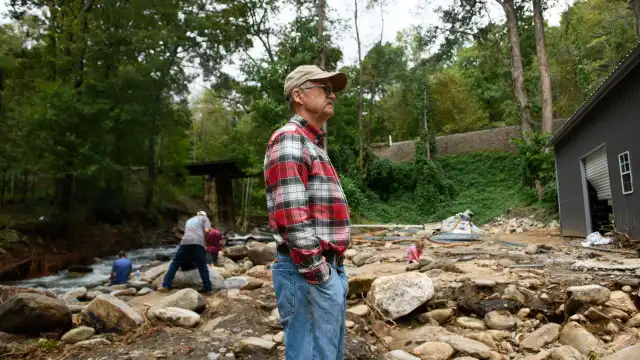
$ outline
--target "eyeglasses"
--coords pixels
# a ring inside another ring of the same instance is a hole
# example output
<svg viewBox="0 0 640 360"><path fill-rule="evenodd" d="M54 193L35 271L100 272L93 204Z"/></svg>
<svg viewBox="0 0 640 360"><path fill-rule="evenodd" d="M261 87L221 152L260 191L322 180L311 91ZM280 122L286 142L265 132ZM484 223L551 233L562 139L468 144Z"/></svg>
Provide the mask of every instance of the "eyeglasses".
<svg viewBox="0 0 640 360"><path fill-rule="evenodd" d="M324 84L322 85L314 85L300 88L301 90L315 88L321 88L324 92L326 96L329 96L333 91L332 87L328 85L324 85Z"/></svg>

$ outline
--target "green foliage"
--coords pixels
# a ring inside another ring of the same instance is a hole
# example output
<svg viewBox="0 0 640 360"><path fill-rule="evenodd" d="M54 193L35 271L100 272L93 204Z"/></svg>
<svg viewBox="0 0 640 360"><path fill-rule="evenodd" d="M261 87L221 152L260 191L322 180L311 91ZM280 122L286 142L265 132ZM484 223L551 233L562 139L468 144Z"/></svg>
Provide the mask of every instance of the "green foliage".
<svg viewBox="0 0 640 360"><path fill-rule="evenodd" d="M467 208L474 210L476 223L482 224L511 210L535 204L535 194L522 185L521 178L522 169L520 160L516 154L499 152L481 152L446 157L433 161L420 160L413 164L401 164L393 165L392 174L403 174L411 168L418 180L412 191L401 190L396 192L385 201L369 188L359 186L357 181L343 177L342 181L353 215L358 221L373 222L418 223L440 221ZM421 173L432 181L420 180L417 169L421 169Z"/></svg>

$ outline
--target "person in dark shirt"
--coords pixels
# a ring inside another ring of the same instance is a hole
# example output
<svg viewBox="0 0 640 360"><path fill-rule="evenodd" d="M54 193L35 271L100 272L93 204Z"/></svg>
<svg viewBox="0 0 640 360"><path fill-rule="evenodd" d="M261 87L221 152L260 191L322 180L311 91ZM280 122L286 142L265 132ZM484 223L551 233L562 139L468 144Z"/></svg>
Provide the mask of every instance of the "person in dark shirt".
<svg viewBox="0 0 640 360"><path fill-rule="evenodd" d="M125 253L122 250L119 254L119 259L115 261L112 267L111 278L111 285L122 284L126 284L132 271L132 262L127 258Z"/></svg>
<svg viewBox="0 0 640 360"><path fill-rule="evenodd" d="M206 249L207 263L212 266L217 265L218 261L219 252L223 251L224 247L224 241L222 235L220 231L214 228L212 228L207 235L207 245Z"/></svg>

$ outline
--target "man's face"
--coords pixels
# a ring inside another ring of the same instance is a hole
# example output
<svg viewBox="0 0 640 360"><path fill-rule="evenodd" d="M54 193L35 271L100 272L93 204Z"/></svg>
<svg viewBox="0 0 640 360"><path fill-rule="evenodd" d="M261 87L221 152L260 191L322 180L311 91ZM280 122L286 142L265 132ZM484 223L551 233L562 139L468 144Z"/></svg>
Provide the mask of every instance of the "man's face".
<svg viewBox="0 0 640 360"><path fill-rule="evenodd" d="M334 102L336 99L336 95L333 91L333 87L329 79L325 80L313 80L305 83L295 90L294 96L296 101L302 104L303 108L309 113L317 116L319 120L325 121L334 114Z"/></svg>

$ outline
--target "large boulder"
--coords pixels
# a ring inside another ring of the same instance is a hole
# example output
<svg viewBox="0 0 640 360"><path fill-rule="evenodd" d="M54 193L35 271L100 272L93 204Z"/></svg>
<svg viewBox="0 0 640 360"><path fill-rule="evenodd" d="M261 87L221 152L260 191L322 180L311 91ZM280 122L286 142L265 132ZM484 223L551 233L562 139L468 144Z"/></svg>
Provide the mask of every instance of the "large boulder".
<svg viewBox="0 0 640 360"><path fill-rule="evenodd" d="M144 318L133 309L133 308L123 301L115 297L103 294L92 301L84 308L80 314L81 323L87 326L94 328L97 332L104 333L114 333L123 334L133 330L144 323Z"/></svg>
<svg viewBox="0 0 640 360"><path fill-rule="evenodd" d="M195 270L183 271L177 271L170 287L177 289L188 288L198 289L202 288L202 282L198 270L194 269ZM212 289L215 291L224 289L224 279L215 268L208 267L209 277L212 284ZM154 281L154 285L157 287L161 286L164 277L164 273L163 276L159 277Z"/></svg>
<svg viewBox="0 0 640 360"><path fill-rule="evenodd" d="M235 261L241 260L248 256L249 254L249 249L247 246L241 245L236 245L238 246L233 246L225 248L224 251L224 256Z"/></svg>
<svg viewBox="0 0 640 360"><path fill-rule="evenodd" d="M8 286L4 285L0 285L0 303L1 303L18 294L24 293L28 293L40 295L56 299L56 294L48 290L35 288L25 288Z"/></svg>
<svg viewBox="0 0 640 360"><path fill-rule="evenodd" d="M206 304L205 300L202 295L195 290L190 288L180 290L170 295L159 300L159 301L152 305L148 312L150 318L154 318L154 312L160 309L171 307L185 309L199 313L205 310Z"/></svg>
<svg viewBox="0 0 640 360"><path fill-rule="evenodd" d="M259 242L251 242L249 245L249 252L248 256L251 261L254 265L265 265L268 263L273 261L276 253L276 243L272 242L268 244L266 244Z"/></svg>
<svg viewBox="0 0 640 360"><path fill-rule="evenodd" d="M371 303L382 312L387 317L393 320L408 314L431 299L434 295L434 285L431 279L426 275L422 273L411 272L401 274L381 277L373 281L372 285L367 297Z"/></svg>
<svg viewBox="0 0 640 360"><path fill-rule="evenodd" d="M4 332L16 334L35 335L36 337L39 333L60 331L62 334L72 328L72 316L70 311L62 301L54 298L37 294L27 293L19 293L8 300L0 304L0 332Z"/></svg>
<svg viewBox="0 0 640 360"><path fill-rule="evenodd" d="M368 260L376 255L376 250L371 248L365 248L354 257L352 261L357 266L361 266L365 264L367 260Z"/></svg>

